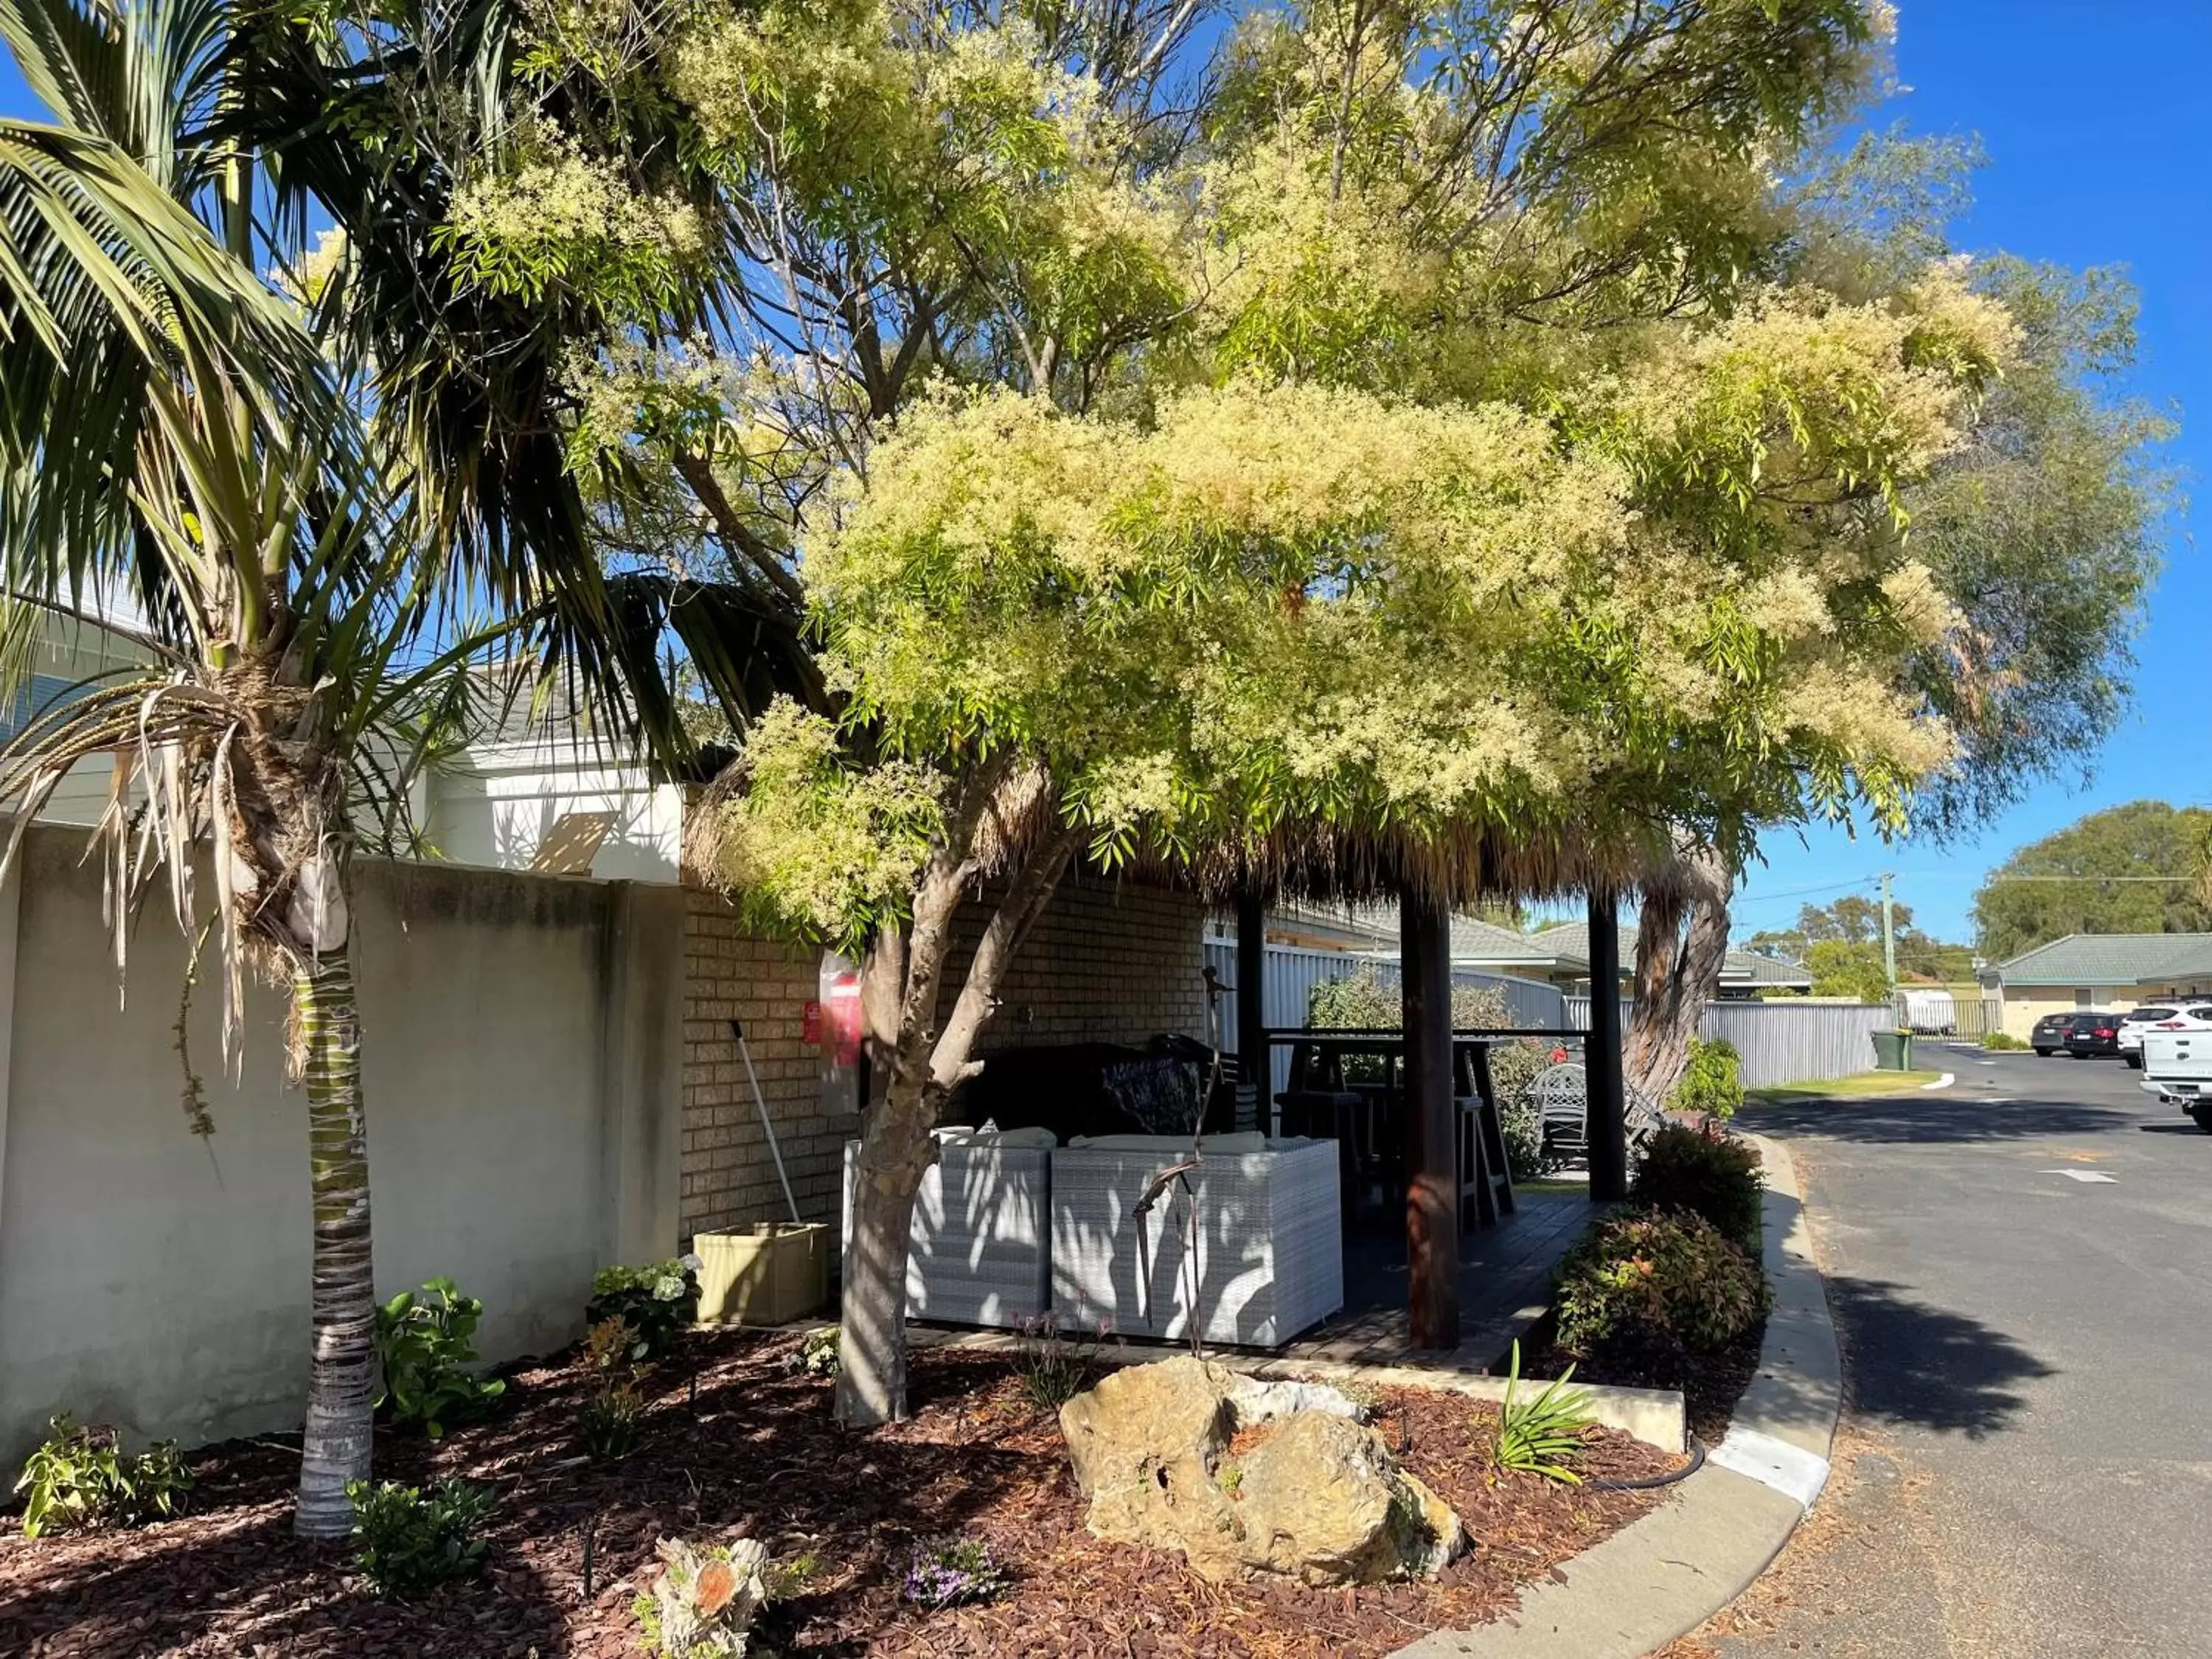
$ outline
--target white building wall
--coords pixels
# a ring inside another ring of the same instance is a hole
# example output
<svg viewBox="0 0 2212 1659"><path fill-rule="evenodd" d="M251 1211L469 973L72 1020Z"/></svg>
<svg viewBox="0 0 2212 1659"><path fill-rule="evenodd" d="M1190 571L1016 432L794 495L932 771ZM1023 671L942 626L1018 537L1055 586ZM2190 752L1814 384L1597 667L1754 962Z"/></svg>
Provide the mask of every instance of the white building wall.
<svg viewBox="0 0 2212 1659"><path fill-rule="evenodd" d="M434 856L456 864L486 868L528 869L564 817L605 812L611 819L591 862L589 874L596 878L673 884L678 881L684 797L678 786L655 782L645 767L617 763L571 741L472 746L423 781L427 802L417 806Z"/></svg>

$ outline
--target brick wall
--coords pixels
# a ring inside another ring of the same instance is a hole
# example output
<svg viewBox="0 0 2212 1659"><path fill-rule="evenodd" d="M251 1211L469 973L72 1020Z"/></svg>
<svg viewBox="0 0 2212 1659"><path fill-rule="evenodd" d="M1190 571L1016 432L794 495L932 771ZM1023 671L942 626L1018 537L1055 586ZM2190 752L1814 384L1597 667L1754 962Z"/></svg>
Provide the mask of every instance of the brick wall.
<svg viewBox="0 0 2212 1659"><path fill-rule="evenodd" d="M859 1128L853 1113L824 1111L818 1054L800 1041L805 1002L818 994L815 953L748 935L728 905L708 893L691 891L686 921L684 1119L681 1188L683 1232L784 1218L787 1211L727 1021L741 1019L804 1218L835 1222L840 1211L842 1146ZM1136 1042L1164 1030L1204 1036L1207 1013L1202 978L1204 905L1192 896L1083 877L1065 883L1018 953L1002 992L1002 1007L980 1038L981 1051L1092 1041ZM945 977L945 1012L990 911L979 901L961 915Z"/></svg>
<svg viewBox="0 0 2212 1659"><path fill-rule="evenodd" d="M1017 955L1001 991L1001 1007L979 1038L980 1051L1089 1042L1139 1042L1162 1031L1203 1036L1207 1030L1202 941L1205 906L1191 896L1086 877L1071 877L1060 888ZM959 921L939 1012L948 1015L963 972L991 912L981 902L967 908Z"/></svg>
<svg viewBox="0 0 2212 1659"><path fill-rule="evenodd" d="M749 934L727 904L710 893L688 893L684 1122L681 1183L682 1232L787 1217L787 1208L728 1021L741 1019L795 1195L806 1220L835 1220L839 1207L842 1146L858 1127L852 1113L824 1114L818 1052L801 1042L804 1005L818 994L818 965L814 951Z"/></svg>

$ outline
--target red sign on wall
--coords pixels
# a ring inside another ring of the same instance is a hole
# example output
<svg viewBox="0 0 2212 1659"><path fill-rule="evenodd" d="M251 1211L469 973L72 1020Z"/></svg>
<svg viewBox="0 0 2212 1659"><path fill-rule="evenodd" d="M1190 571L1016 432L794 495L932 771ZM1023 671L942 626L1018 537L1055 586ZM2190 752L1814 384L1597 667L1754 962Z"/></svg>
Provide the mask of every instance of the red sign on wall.
<svg viewBox="0 0 2212 1659"><path fill-rule="evenodd" d="M819 1000L808 1000L804 1005L802 1020L802 1041L807 1046L817 1046L821 1045L823 1031L823 1005Z"/></svg>

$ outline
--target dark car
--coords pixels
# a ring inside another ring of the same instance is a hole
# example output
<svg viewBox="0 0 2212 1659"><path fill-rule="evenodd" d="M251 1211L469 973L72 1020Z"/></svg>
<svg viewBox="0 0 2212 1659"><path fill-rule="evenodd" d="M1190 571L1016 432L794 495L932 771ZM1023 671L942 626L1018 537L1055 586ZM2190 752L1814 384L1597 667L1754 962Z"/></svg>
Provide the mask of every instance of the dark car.
<svg viewBox="0 0 2212 1659"><path fill-rule="evenodd" d="M2037 1056L2046 1057L2065 1047L2069 1029L2075 1016L2070 1012L2047 1015L2037 1021L2031 1033L2030 1044Z"/></svg>
<svg viewBox="0 0 2212 1659"><path fill-rule="evenodd" d="M2077 1060L2103 1055L2118 1056L2120 1052L2118 1040L2120 1019L2117 1014L2107 1012L2076 1013L2070 1018L2062 1046Z"/></svg>

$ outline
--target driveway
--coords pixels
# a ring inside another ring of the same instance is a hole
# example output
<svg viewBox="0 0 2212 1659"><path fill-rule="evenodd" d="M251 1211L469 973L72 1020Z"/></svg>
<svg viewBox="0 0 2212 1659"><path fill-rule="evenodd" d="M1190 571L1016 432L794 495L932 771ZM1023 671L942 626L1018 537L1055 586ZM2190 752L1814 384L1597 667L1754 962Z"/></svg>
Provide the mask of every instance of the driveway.
<svg viewBox="0 0 2212 1659"><path fill-rule="evenodd" d="M1845 1352L1849 1407L1829 1491L1777 1566L1733 1611L1669 1654L1768 1659L1799 1653L1869 1659L2024 1659L2212 1654L2212 1138L2141 1091L2118 1060L2041 1060L1937 1045L1922 1062L1956 1073L1955 1088L1909 1097L1758 1108L1745 1113L1746 1127L1788 1137L1796 1155Z"/></svg>

